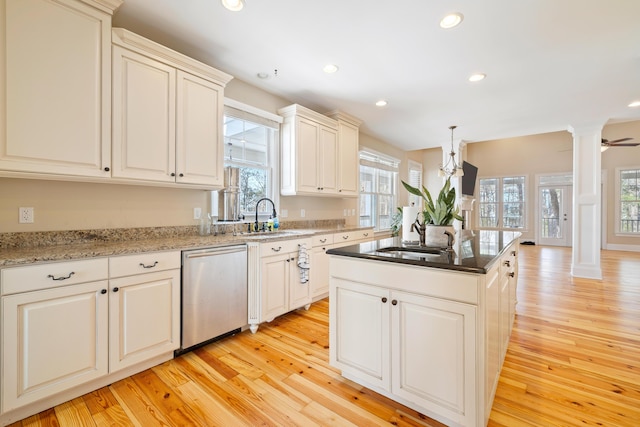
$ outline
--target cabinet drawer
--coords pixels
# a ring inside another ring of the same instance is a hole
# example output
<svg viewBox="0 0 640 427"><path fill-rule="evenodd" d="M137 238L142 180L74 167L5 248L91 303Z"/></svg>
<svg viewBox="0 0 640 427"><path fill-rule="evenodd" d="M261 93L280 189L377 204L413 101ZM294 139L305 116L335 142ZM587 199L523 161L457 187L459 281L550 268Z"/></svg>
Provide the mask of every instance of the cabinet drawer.
<svg viewBox="0 0 640 427"><path fill-rule="evenodd" d="M303 239L287 240L263 243L261 245L260 249L260 253L261 257L276 255L280 254L293 252L297 252L299 248L299 245L304 243L307 245L307 249L311 249L312 239Z"/></svg>
<svg viewBox="0 0 640 427"><path fill-rule="evenodd" d="M70 261L6 268L1 271L1 291L2 295L18 293L51 288L108 279L108 258L95 258L86 260Z"/></svg>
<svg viewBox="0 0 640 427"><path fill-rule="evenodd" d="M334 234L334 241L335 245L339 246L343 246L358 243L367 240L372 240L374 235L373 230L371 229L364 229L366 230L361 230L346 232L339 232Z"/></svg>
<svg viewBox="0 0 640 427"><path fill-rule="evenodd" d="M325 246L333 244L334 240L334 235L332 234L322 234L324 235L320 235L312 236L312 247L316 247Z"/></svg>
<svg viewBox="0 0 640 427"><path fill-rule="evenodd" d="M181 264L181 251L172 251L170 252L156 252L122 256L109 258L109 276L110 278L127 276L171 269L180 268Z"/></svg>

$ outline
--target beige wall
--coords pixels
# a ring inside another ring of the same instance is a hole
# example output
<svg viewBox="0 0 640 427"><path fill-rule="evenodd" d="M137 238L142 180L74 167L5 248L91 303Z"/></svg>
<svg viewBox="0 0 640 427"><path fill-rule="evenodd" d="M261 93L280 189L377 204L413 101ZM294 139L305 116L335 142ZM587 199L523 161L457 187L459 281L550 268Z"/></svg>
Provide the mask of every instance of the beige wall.
<svg viewBox="0 0 640 427"><path fill-rule="evenodd" d="M535 208L536 176L541 174L572 173L573 169L572 151L573 137L568 131L535 135L523 137L488 141L468 144L465 153L466 160L479 168L478 177L495 177L519 175L526 175L528 184L529 200L527 211L527 229L523 234L524 239L535 240ZM632 237L623 237L615 236L615 194L616 168L624 166L629 167L640 167L640 147L610 149L602 154L602 169L605 176L603 196L607 198L602 202L606 213L606 244L640 246L640 239ZM602 131L603 137L611 140L624 137L633 137L636 141L640 141L640 121L606 125ZM440 154L438 149L432 157L438 162ZM431 156L430 150L423 150L423 157ZM476 218L477 209L472 220L475 225Z"/></svg>

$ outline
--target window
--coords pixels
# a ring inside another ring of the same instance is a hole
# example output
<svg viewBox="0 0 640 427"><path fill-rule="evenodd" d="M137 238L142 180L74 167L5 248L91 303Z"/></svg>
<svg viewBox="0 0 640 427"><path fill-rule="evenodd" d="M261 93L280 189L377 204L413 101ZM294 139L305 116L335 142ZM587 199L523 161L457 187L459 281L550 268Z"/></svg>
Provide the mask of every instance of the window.
<svg viewBox="0 0 640 427"><path fill-rule="evenodd" d="M364 151L360 153L360 226L369 227L373 226L375 231L391 229L391 221L397 205L397 200L398 160L374 152Z"/></svg>
<svg viewBox="0 0 640 427"><path fill-rule="evenodd" d="M618 224L618 232L624 234L636 234L640 235L640 169L625 169L618 171L618 186L617 197L618 201L617 206L617 215L619 219Z"/></svg>
<svg viewBox="0 0 640 427"><path fill-rule="evenodd" d="M524 176L518 176L516 177L492 178L480 179L479 194L479 220L480 228L515 229L525 229L525 210L526 196L525 187L526 181Z"/></svg>
<svg viewBox="0 0 640 427"><path fill-rule="evenodd" d="M414 187L418 188L422 188L422 164L409 160L408 165L408 184ZM422 206L423 201L421 197L416 195L410 194L409 197L409 206Z"/></svg>
<svg viewBox="0 0 640 427"><path fill-rule="evenodd" d="M225 100L223 137L224 141L224 167L238 168L239 182L238 194L239 214L247 217L255 216L256 203L262 198L267 197L274 200L278 193L275 189L276 185L273 178L273 170L276 164L276 153L280 118L267 112L262 112L251 107L231 100ZM212 198L212 209L214 216L218 214L219 191ZM272 214L271 205L267 203L262 203L259 208L259 214Z"/></svg>

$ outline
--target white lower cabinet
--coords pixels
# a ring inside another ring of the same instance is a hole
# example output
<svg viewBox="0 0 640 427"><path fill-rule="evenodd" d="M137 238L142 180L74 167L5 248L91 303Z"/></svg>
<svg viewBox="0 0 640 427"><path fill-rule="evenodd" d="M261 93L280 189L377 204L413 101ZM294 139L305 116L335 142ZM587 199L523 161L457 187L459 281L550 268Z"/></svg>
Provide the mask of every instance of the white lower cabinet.
<svg viewBox="0 0 640 427"><path fill-rule="evenodd" d="M108 373L108 309L107 280L86 283L6 296L2 297L2 349L2 412L8 411L105 375Z"/></svg>
<svg viewBox="0 0 640 427"><path fill-rule="evenodd" d="M331 300L335 314L335 343L331 347L331 364L340 368L346 377L353 376L364 381L369 385L386 391L403 400L462 424L475 418L471 402L474 398L476 378L476 369L474 359L466 355L475 353L476 308L472 305L388 289L345 280L334 279L335 292Z"/></svg>
<svg viewBox="0 0 640 427"><path fill-rule="evenodd" d="M155 358L171 359L173 350L179 347L180 305L180 251L160 253L153 253L7 268L1 271L2 296L1 356L2 364L1 393L1 414L44 400L100 378L106 378L126 368L141 370L148 368L144 363ZM34 413L52 405L46 405L42 408L34 407Z"/></svg>

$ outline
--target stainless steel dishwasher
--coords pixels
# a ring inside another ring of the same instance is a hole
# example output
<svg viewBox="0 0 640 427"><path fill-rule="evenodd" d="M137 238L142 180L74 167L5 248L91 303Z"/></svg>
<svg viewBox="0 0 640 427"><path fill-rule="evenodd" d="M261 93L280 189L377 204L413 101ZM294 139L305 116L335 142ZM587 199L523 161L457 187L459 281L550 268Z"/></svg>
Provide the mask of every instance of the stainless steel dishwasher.
<svg viewBox="0 0 640 427"><path fill-rule="evenodd" d="M182 300L181 347L175 354L181 354L215 339L239 332L241 327L246 325L248 321L247 276L247 245L235 245L204 249L183 251L182 256Z"/></svg>

